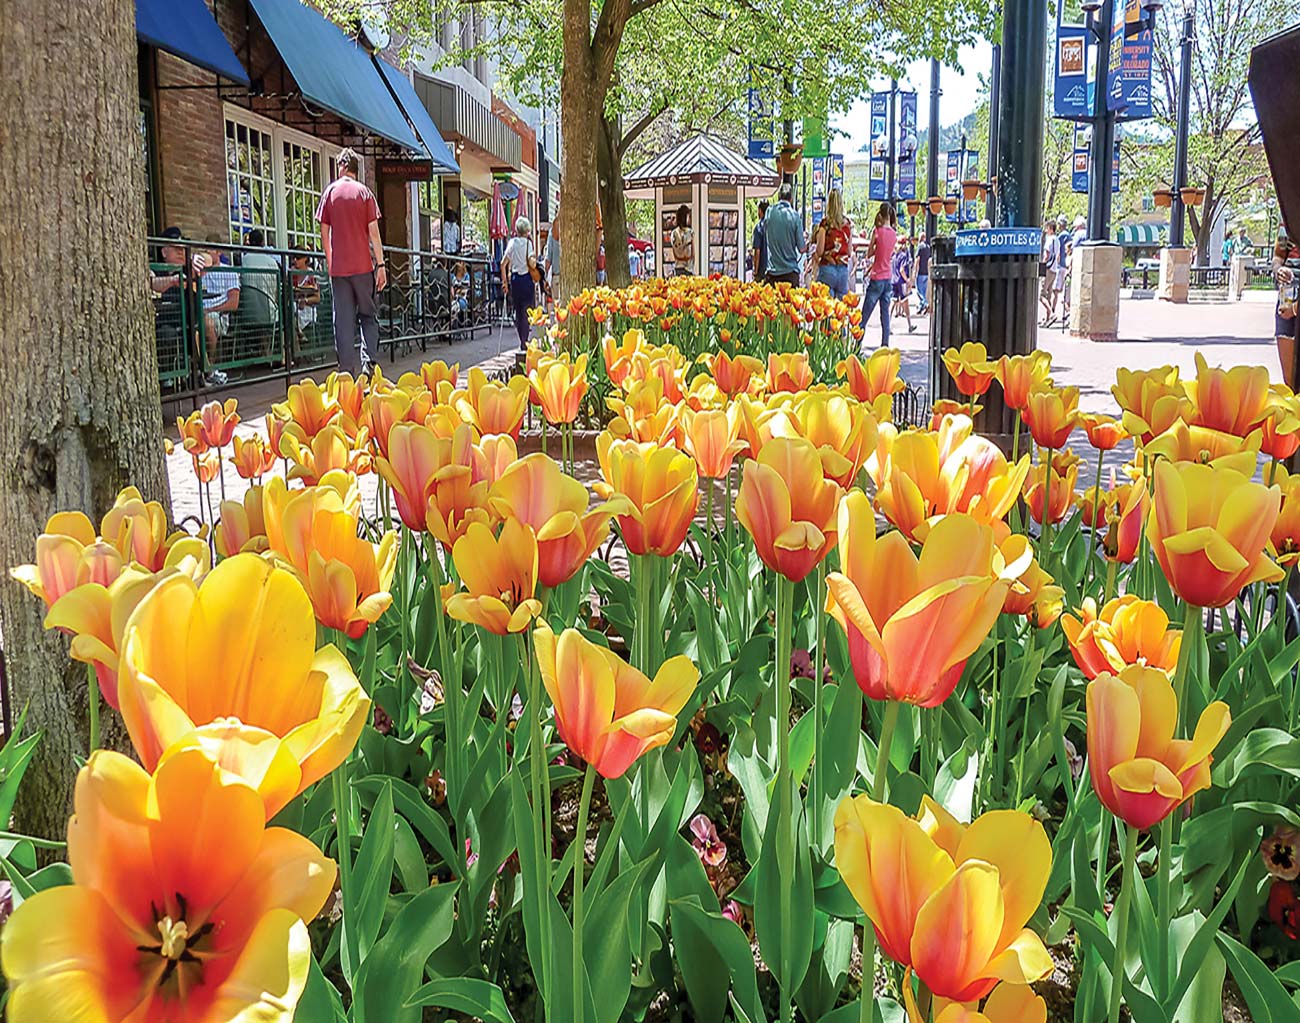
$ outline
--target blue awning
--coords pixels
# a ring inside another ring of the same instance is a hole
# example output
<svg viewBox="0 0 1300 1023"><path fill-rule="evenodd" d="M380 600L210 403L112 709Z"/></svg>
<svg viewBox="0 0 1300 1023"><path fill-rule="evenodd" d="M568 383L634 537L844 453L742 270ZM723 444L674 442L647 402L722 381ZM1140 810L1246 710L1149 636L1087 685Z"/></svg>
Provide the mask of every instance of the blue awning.
<svg viewBox="0 0 1300 1023"><path fill-rule="evenodd" d="M141 41L241 84L249 85L249 78L233 51L229 42L203 0L136 0L136 33Z"/></svg>
<svg viewBox="0 0 1300 1023"><path fill-rule="evenodd" d="M377 64L411 123L425 150L433 162L435 174L460 174L460 169L452 151L443 138L408 78L401 70L384 61L376 59Z"/></svg>
<svg viewBox="0 0 1300 1023"><path fill-rule="evenodd" d="M423 153L423 148L368 55L336 25L299 0L251 0L251 4L305 99L416 153Z"/></svg>

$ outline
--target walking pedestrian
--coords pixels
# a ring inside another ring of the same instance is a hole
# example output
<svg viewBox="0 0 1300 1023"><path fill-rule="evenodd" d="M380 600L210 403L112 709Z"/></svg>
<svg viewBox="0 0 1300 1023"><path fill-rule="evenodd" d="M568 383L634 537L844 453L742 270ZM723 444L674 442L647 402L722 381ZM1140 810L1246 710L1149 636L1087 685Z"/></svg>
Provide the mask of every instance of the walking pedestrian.
<svg viewBox="0 0 1300 1023"><path fill-rule="evenodd" d="M792 205L793 188L791 184L785 183L779 187L777 203L769 209L764 220L764 229L767 248L767 280L772 283L787 283L796 287L800 283L801 269L801 257L806 245L802 221Z"/></svg>
<svg viewBox="0 0 1300 1023"><path fill-rule="evenodd" d="M325 190L316 209L331 287L336 352L340 370L357 375L369 372L378 359L378 324L376 316L377 294L387 286L387 276L378 224L380 213L373 192L356 178L360 159L352 149L344 148L336 158L339 175ZM361 353L358 358L358 333L361 340Z"/></svg>
<svg viewBox="0 0 1300 1023"><path fill-rule="evenodd" d="M1039 304L1043 307L1044 318L1040 325L1044 327L1051 327L1056 321L1057 273L1060 265L1061 249L1057 235L1055 220L1049 218L1045 223L1042 241L1041 256L1044 267Z"/></svg>
<svg viewBox="0 0 1300 1023"><path fill-rule="evenodd" d="M513 308L515 324L519 340L520 351L526 350L531 330L528 313L536 303L536 284L540 274L531 237L531 225L527 218L521 217L515 221L515 234L507 244L501 263L501 278L503 290L508 290Z"/></svg>
<svg viewBox="0 0 1300 1023"><path fill-rule="evenodd" d="M764 220L770 205L767 199L763 199L758 202L758 218L753 231L751 240L753 281L758 282L765 281L767 274L767 247Z"/></svg>
<svg viewBox="0 0 1300 1023"><path fill-rule="evenodd" d="M916 253L916 288L918 299L918 315L927 315L929 311L929 295L928 291L931 251L926 234L923 230L919 237L919 243Z"/></svg>
<svg viewBox="0 0 1300 1023"><path fill-rule="evenodd" d="M890 334L890 303L893 254L897 243L897 216L894 207L889 202L882 202L877 209L872 234L865 258L869 266L868 281L864 296L862 324L865 329L873 312L879 306L881 326L881 347L888 347Z"/></svg>
<svg viewBox="0 0 1300 1023"><path fill-rule="evenodd" d="M914 333L916 329L911 316L910 299L913 283L913 265L910 239L907 244L896 247L891 263L891 279L893 298L892 316L904 315L908 321L908 333Z"/></svg>
<svg viewBox="0 0 1300 1023"><path fill-rule="evenodd" d="M817 227L814 235L815 245L814 260L817 267L817 280L829 287L832 298L841 299L847 294L849 287L849 265L852 249L852 224L843 211L842 189L832 188L828 194L825 214Z"/></svg>

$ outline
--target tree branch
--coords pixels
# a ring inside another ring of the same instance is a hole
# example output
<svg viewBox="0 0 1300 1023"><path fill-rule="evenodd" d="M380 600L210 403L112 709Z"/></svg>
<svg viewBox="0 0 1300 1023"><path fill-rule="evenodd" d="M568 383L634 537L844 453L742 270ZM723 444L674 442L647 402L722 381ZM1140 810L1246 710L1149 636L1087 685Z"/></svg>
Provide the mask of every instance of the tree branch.
<svg viewBox="0 0 1300 1023"><path fill-rule="evenodd" d="M630 145L661 116L669 107L669 101L665 98L654 105L640 118L635 122L623 133L614 145L616 161L620 163Z"/></svg>

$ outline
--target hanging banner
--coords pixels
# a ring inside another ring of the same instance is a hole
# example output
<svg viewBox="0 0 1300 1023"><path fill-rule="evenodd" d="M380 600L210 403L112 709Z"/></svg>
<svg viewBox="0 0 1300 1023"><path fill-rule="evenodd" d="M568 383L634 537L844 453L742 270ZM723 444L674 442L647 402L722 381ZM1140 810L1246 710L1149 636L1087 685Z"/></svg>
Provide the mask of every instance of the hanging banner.
<svg viewBox="0 0 1300 1023"><path fill-rule="evenodd" d="M979 150L953 150L947 153L946 197L959 199L957 211L947 215L948 221L954 223L970 223L978 221L978 199L967 200L963 198L963 180L978 178Z"/></svg>
<svg viewBox="0 0 1300 1023"><path fill-rule="evenodd" d="M913 92L901 92L899 97L898 156L896 183L897 198L903 200L915 200L917 196L917 157L918 143L917 120L917 94Z"/></svg>
<svg viewBox="0 0 1300 1023"><path fill-rule="evenodd" d="M747 96L748 147L747 152L749 158L758 160L775 158L775 150L776 126L773 107L770 102L756 86L757 83L751 66Z"/></svg>
<svg viewBox="0 0 1300 1023"><path fill-rule="evenodd" d="M1112 6L1112 29L1108 57L1106 85L1107 109L1111 111L1121 110L1124 106L1124 97L1122 67L1127 25L1126 16L1127 0L1106 0Z"/></svg>
<svg viewBox="0 0 1300 1023"><path fill-rule="evenodd" d="M1091 90L1089 86L1089 57L1090 48L1087 43L1088 34L1085 27L1070 25L1059 25L1057 29L1054 86L1054 113L1057 118L1070 119L1083 119L1091 116Z"/></svg>
<svg viewBox="0 0 1300 1023"><path fill-rule="evenodd" d="M1138 30L1142 19L1141 0L1127 0L1124 20L1126 29L1121 59L1121 72L1120 85L1123 105L1119 116L1119 120L1138 120L1153 117L1151 80L1152 81L1153 34L1150 28Z"/></svg>
<svg viewBox="0 0 1300 1023"><path fill-rule="evenodd" d="M869 200L878 201L887 199L887 168L890 157L889 150L889 108L890 94L886 92L872 93L871 100L869 181Z"/></svg>
<svg viewBox="0 0 1300 1023"><path fill-rule="evenodd" d="M824 158L829 155L829 142L826 117L804 117L802 137L803 141L803 154L805 158L819 157Z"/></svg>
<svg viewBox="0 0 1300 1023"><path fill-rule="evenodd" d="M832 189L843 189L844 180L844 156L832 153L830 156L814 158L811 162L812 185L811 216L812 225L816 226L824 216L826 199Z"/></svg>
<svg viewBox="0 0 1300 1023"><path fill-rule="evenodd" d="M1071 190L1076 193L1085 194L1089 191L1090 172L1089 165L1091 130L1087 125L1079 124L1075 128L1071 182ZM1117 194L1120 188L1120 140L1115 140L1111 171L1111 192Z"/></svg>

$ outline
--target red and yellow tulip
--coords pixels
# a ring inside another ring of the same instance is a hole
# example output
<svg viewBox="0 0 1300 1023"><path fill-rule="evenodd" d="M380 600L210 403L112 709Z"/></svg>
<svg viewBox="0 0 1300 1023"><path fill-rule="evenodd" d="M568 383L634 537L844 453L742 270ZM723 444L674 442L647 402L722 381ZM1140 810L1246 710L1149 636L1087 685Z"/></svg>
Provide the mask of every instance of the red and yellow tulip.
<svg viewBox="0 0 1300 1023"><path fill-rule="evenodd" d="M1226 370L1210 367L1200 351L1195 353L1197 378L1185 386L1194 407L1191 422L1195 425L1243 437L1258 428L1268 412L1271 399L1268 370L1262 366L1239 365Z"/></svg>
<svg viewBox="0 0 1300 1023"><path fill-rule="evenodd" d="M473 522L453 546L452 554L456 569L465 589L451 593L445 600L446 613L456 620L478 625L500 636L522 632L542 611L541 603L535 596L538 571L538 540L532 529L515 518L507 518L498 536L482 522Z"/></svg>
<svg viewBox="0 0 1300 1023"><path fill-rule="evenodd" d="M952 378L959 392L969 398L984 394L989 388L994 378L998 364L989 360L987 349L983 343L975 341L967 341L958 348L949 348L942 353L942 363Z"/></svg>
<svg viewBox="0 0 1300 1023"><path fill-rule="evenodd" d="M583 399L588 389L586 374L588 358L584 353L571 362L567 354L556 356L544 355L528 376L533 398L539 405L547 421L554 425L573 423L576 419Z"/></svg>
<svg viewBox="0 0 1300 1023"><path fill-rule="evenodd" d="M899 375L901 363L901 351L895 348L879 348L864 362L855 354L838 363L836 369L837 375L845 381L844 385L848 393L857 400L873 407L882 396L891 396L905 389L906 385Z"/></svg>
<svg viewBox="0 0 1300 1023"><path fill-rule="evenodd" d="M1109 600L1099 612L1093 598L1085 598L1077 616L1066 614L1061 617L1061 624L1074 658L1086 677L1092 679L1103 673L1116 673L1131 665L1149 667L1172 674L1176 667L1181 641L1181 631L1169 629L1169 618L1156 602L1143 600L1133 594L1126 594Z"/></svg>
<svg viewBox="0 0 1300 1023"><path fill-rule="evenodd" d="M1026 355L1004 355L998 360L995 375L1003 389L1004 401L1008 408L1021 412L1026 406L1030 392L1050 385L1051 356L1046 351L1037 350Z"/></svg>
<svg viewBox="0 0 1300 1023"><path fill-rule="evenodd" d="M603 479L594 484L595 492L607 501L618 495L628 499L628 510L617 515L620 530L629 552L636 555L652 554L667 557L675 553L684 541L698 506L698 471L694 460L685 453L655 444L616 439L606 431L597 438L597 453Z"/></svg>
<svg viewBox="0 0 1300 1023"><path fill-rule="evenodd" d="M1079 392L1077 387L1063 387L1043 386L1030 392L1021 414L1036 444L1052 450L1063 448L1070 435L1081 420L1078 408Z"/></svg>

